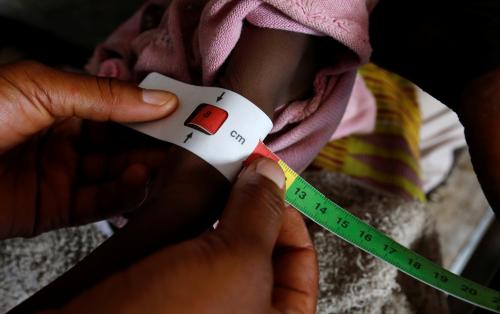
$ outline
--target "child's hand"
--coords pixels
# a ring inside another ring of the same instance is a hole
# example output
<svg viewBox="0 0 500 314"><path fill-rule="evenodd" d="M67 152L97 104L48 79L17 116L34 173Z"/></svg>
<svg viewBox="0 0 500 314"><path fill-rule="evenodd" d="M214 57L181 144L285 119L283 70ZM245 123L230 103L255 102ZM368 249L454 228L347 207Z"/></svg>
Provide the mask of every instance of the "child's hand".
<svg viewBox="0 0 500 314"><path fill-rule="evenodd" d="M318 270L313 246L302 218L294 209L284 207L284 174L277 164L269 160L259 159L243 172L234 187L218 228L195 239L163 249L121 272L111 276L66 305L60 312L65 313L254 313L315 313L318 285Z"/></svg>

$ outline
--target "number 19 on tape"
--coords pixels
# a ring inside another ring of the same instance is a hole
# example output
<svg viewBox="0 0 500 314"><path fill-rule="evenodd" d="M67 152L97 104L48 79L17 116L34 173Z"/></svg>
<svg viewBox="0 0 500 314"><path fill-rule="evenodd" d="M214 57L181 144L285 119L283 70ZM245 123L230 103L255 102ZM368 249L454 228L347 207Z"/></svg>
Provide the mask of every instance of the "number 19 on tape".
<svg viewBox="0 0 500 314"><path fill-rule="evenodd" d="M327 198L292 170L263 144L257 144L272 130L272 122L262 111L247 99L231 91L213 87L198 87L180 82L156 73L150 73L141 84L142 88L171 91L176 93L182 104L167 120L130 125L136 130L160 140L175 144L192 152L219 170L228 180L232 180L241 169L241 161L254 152L247 162L258 156L263 156L277 161L286 175L286 201L314 221L326 229L361 249L395 266L402 271L427 284L475 305L500 313L500 293L453 274L421 256L402 246L382 233L351 214Z"/></svg>
<svg viewBox="0 0 500 314"><path fill-rule="evenodd" d="M344 240L394 266L405 273L424 283L467 302L500 314L500 292L491 289L454 274L416 253L401 245L384 234L353 215L330 200L302 178L267 148L264 144L260 144L249 160L262 156L275 160L284 171L286 178L286 191L285 198L288 203L315 222Z"/></svg>

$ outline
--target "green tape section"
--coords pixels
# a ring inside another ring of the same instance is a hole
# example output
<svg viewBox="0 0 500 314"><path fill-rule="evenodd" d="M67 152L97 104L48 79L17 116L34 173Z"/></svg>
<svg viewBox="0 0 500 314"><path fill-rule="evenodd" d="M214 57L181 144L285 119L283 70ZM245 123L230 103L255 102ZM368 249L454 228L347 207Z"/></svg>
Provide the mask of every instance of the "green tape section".
<svg viewBox="0 0 500 314"><path fill-rule="evenodd" d="M491 289L454 274L448 271L422 256L406 248L371 226L365 223L327 198L302 178L298 177L286 192L286 201L292 206L324 228L330 231L346 241L396 267L403 272L435 288L465 301L500 314L500 292Z"/></svg>

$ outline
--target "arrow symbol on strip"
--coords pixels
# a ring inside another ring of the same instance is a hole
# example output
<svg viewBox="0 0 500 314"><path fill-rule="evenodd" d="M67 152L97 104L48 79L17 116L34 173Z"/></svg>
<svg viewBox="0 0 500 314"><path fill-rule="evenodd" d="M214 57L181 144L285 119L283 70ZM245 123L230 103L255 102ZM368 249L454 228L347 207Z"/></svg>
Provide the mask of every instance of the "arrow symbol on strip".
<svg viewBox="0 0 500 314"><path fill-rule="evenodd" d="M184 143L187 143L193 136L193 132L191 132L191 133L187 135L185 141L184 139Z"/></svg>
<svg viewBox="0 0 500 314"><path fill-rule="evenodd" d="M217 98L217 102L221 101L223 98L225 94L225 92L224 92L218 97Z"/></svg>

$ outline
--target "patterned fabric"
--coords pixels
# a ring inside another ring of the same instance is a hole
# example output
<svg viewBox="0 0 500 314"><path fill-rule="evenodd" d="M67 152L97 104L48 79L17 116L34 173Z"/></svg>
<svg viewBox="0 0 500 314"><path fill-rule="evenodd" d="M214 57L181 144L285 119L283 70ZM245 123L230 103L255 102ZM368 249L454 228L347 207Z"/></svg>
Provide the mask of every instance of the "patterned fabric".
<svg viewBox="0 0 500 314"><path fill-rule="evenodd" d="M419 131L421 123L421 117L414 85L401 77L383 70L372 64L368 64L359 70L368 87L373 93L377 101L377 119L374 133L367 135L353 135L331 142L324 147L313 163L313 167L346 174L380 190L425 202L425 195L422 190L421 183L419 140Z"/></svg>

